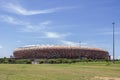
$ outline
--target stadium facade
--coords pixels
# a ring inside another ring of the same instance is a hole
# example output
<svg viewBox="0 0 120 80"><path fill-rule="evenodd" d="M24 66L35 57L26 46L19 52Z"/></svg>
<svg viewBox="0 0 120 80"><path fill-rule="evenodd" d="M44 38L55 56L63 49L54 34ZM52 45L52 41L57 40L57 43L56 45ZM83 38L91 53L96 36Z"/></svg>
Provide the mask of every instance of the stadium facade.
<svg viewBox="0 0 120 80"><path fill-rule="evenodd" d="M102 49L96 48L85 47L75 46L32 46L30 47L24 47L18 48L14 50L13 54L16 59L46 59L59 58L63 58L74 59L81 58L96 59L109 59L109 55L108 51Z"/></svg>

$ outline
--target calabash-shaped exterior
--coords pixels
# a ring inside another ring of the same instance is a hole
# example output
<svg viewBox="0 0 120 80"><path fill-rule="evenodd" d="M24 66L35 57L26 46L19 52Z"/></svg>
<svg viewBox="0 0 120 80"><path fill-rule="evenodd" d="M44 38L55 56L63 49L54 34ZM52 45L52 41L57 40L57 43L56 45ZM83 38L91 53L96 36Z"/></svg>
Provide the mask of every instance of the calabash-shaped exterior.
<svg viewBox="0 0 120 80"><path fill-rule="evenodd" d="M81 58L96 59L108 59L109 57L109 53L106 51L101 49L95 48L88 48L76 46L32 46L30 47L24 47L15 49L15 51L13 53L15 58L24 59L30 59L32 58L41 59L45 58L43 59L58 58L63 58L74 59Z"/></svg>

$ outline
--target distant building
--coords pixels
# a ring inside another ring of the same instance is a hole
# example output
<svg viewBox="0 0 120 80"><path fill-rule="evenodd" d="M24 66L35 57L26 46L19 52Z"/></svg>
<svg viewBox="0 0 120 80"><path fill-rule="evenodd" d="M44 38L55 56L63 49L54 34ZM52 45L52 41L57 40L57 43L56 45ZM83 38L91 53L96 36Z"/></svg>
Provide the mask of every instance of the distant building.
<svg viewBox="0 0 120 80"><path fill-rule="evenodd" d="M33 46L29 47L23 47L15 49L13 53L14 57L20 59L44 59L59 58L63 58L74 59L81 58L96 59L109 59L109 55L108 51L102 50L104 49L94 48L83 47L75 46Z"/></svg>

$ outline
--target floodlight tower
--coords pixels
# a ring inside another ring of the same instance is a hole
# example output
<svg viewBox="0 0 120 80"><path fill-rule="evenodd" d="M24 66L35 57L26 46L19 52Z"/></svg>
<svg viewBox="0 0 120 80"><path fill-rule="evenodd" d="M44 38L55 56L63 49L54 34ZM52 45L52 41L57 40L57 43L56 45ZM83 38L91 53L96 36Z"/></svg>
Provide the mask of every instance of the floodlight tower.
<svg viewBox="0 0 120 80"><path fill-rule="evenodd" d="M81 49L81 41L79 41L79 46Z"/></svg>
<svg viewBox="0 0 120 80"><path fill-rule="evenodd" d="M114 27L115 23L114 22L112 23L113 27L113 65L115 62L115 25Z"/></svg>
<svg viewBox="0 0 120 80"><path fill-rule="evenodd" d="M81 41L79 41L79 47L81 50ZM81 59L81 56L79 52L78 58Z"/></svg>

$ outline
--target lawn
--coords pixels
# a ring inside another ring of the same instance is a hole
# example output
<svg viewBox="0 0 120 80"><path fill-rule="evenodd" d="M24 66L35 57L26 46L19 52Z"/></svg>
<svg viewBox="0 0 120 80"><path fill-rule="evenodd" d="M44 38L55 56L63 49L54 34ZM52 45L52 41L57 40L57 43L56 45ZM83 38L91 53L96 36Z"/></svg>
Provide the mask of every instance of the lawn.
<svg viewBox="0 0 120 80"><path fill-rule="evenodd" d="M0 64L0 80L120 80L120 64L110 64L110 65L104 62L91 62L87 63L85 62L81 62L83 63L66 64Z"/></svg>

